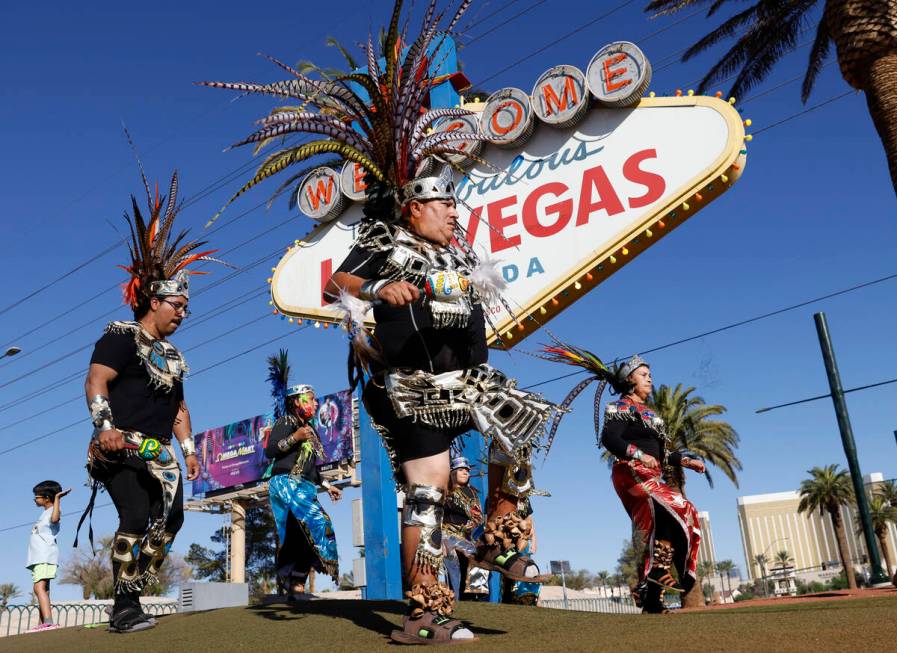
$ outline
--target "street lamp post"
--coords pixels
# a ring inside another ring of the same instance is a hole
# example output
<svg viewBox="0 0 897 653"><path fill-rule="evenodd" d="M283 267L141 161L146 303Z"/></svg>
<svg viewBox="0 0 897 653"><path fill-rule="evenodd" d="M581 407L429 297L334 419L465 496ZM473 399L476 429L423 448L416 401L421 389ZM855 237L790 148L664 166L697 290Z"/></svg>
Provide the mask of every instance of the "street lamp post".
<svg viewBox="0 0 897 653"><path fill-rule="evenodd" d="M824 313L819 312L814 315L815 322L842 441L854 489L856 501L870 564L870 583L874 586L882 586L890 583L882 570L879 553L872 526L865 489L857 456L856 447L839 373ZM845 569L845 575L852 571Z"/></svg>
<svg viewBox="0 0 897 653"><path fill-rule="evenodd" d="M791 542L789 536L785 536L776 539L769 543L762 553L760 554L766 560L766 554L772 546L778 542L785 541ZM768 598L768 585L767 574L766 569L761 569L764 588L764 598ZM765 562L764 565L765 568Z"/></svg>
<svg viewBox="0 0 897 653"><path fill-rule="evenodd" d="M0 354L0 359L13 356L21 352L21 348L14 346L10 346L1 356Z"/></svg>

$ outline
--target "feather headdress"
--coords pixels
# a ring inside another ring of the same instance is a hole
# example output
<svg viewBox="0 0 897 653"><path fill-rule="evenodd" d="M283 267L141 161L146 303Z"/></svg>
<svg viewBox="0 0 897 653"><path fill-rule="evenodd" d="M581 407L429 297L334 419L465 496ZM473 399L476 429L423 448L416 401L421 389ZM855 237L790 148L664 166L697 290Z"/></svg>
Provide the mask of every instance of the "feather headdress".
<svg viewBox="0 0 897 653"><path fill-rule="evenodd" d="M234 145L264 144L274 139L302 133L324 138L279 149L267 157L250 180L231 197L225 207L247 190L287 168L321 154L335 154L345 160L360 164L368 173L368 202L395 211L395 192L422 173L430 156L459 155L476 158L465 151L465 146L484 140L480 134L430 131L438 121L468 115L472 112L456 108L429 109L426 105L431 87L442 80L432 79L429 72L433 52L438 53L443 40L452 34L472 0L463 0L444 28L445 12L437 12L437 0L430 0L418 34L407 47L407 23L400 29L403 0L396 0L378 58L370 35L366 44L367 69L338 76L332 79L316 80L273 58L267 58L292 76L286 80L266 84L256 83L201 82L206 86L227 89L247 94L260 94L300 101L298 106L279 107L258 122L260 129ZM306 168L285 181L274 195L279 194L307 172Z"/></svg>
<svg viewBox="0 0 897 653"><path fill-rule="evenodd" d="M556 414L549 432L546 448L546 454L550 449L561 419L575 398L593 382L598 382L594 400L594 420L596 435L600 428L600 399L608 382L614 385L616 377L616 370L610 368L602 362L600 358L587 350L567 344L552 336L553 345L543 345L541 352L538 356L546 360L579 367L591 374L573 388L559 405L561 409Z"/></svg>
<svg viewBox="0 0 897 653"><path fill-rule="evenodd" d="M124 301L138 314L153 296L180 294L187 295L187 275L206 273L187 269L190 265L198 261L222 262L209 257L218 250L197 251L208 241L187 241L188 230L182 230L171 239L172 228L179 209L177 205L178 177L175 171L172 176L167 199L159 196L158 184L152 194L142 167L140 167L141 177L144 185L149 219L144 218L135 196L131 195L132 213L124 212L124 218L130 229L129 251L131 264L117 266L129 273L129 279L122 284Z"/></svg>
<svg viewBox="0 0 897 653"><path fill-rule="evenodd" d="M273 410L275 419L278 419L286 413L286 402L287 390L289 385L290 367L288 357L288 351L284 349L280 349L276 355L272 355L268 357L268 375L267 379L271 387L271 394L273 402Z"/></svg>

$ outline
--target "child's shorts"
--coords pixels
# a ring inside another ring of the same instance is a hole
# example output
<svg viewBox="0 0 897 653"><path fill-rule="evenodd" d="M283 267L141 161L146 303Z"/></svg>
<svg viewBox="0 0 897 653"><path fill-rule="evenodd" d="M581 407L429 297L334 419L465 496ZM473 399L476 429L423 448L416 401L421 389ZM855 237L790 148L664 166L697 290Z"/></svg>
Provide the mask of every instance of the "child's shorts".
<svg viewBox="0 0 897 653"><path fill-rule="evenodd" d="M42 580L50 580L55 578L57 571L57 565L48 563L37 563L39 564L32 565L28 567L32 573L33 582L36 583Z"/></svg>

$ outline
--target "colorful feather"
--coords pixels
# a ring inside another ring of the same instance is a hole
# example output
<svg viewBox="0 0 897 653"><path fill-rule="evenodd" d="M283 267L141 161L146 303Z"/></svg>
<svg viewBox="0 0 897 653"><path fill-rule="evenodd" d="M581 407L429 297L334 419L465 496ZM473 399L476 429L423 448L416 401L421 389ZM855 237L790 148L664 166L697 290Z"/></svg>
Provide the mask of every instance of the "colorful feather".
<svg viewBox="0 0 897 653"><path fill-rule="evenodd" d="M290 367L287 350L282 349L275 355L269 356L267 360L268 364L268 375L267 380L271 386L271 395L273 402L273 411L275 419L278 419L286 413L286 393L289 386Z"/></svg>

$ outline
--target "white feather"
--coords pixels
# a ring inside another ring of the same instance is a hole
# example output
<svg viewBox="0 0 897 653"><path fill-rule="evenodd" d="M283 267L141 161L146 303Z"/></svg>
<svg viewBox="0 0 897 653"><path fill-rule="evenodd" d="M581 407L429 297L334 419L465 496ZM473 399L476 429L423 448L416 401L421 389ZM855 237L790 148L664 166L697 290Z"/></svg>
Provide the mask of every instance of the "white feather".
<svg viewBox="0 0 897 653"><path fill-rule="evenodd" d="M502 292L506 289L508 284L498 268L500 260L487 257L480 261L479 265L472 271L470 278L471 282L484 302L489 305L496 304Z"/></svg>

